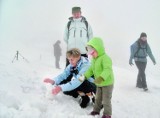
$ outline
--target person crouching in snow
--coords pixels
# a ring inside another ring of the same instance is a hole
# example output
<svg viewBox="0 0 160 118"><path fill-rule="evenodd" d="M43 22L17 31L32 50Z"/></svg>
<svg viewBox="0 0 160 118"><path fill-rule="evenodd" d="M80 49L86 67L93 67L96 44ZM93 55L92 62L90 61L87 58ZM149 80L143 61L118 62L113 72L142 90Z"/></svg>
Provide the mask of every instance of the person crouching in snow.
<svg viewBox="0 0 160 118"><path fill-rule="evenodd" d="M76 98L80 95L82 99L80 105L83 108L87 107L87 106L90 101L90 97L88 96L96 92L96 87L94 83L93 82L93 78L90 78L90 81L87 80L82 83L79 79L80 76L90 67L90 63L88 59L88 58L81 56L79 49L75 48L72 49L68 50L66 54L70 64L64 69L63 73L62 73L56 77L52 79L48 78L44 79L44 82L53 84L58 85L53 88L52 90L52 94L56 95L57 94L61 91L63 91L64 94L72 96L75 98ZM69 80L66 81L67 77L70 76L70 75L74 76ZM92 93L90 94L88 93Z"/></svg>
<svg viewBox="0 0 160 118"><path fill-rule="evenodd" d="M102 118L111 118L112 112L112 108L111 101L113 88L114 80L113 72L112 67L112 62L110 58L105 52L104 45L103 47L103 42L101 38L93 37L87 44L87 48L88 54L92 56L93 57L92 59L90 68L78 79L83 82L83 80L90 78L93 74L95 79L94 82L97 86L96 91L95 102L93 110L90 114L91 115L96 116L94 115L99 115L102 108L103 107L104 109Z"/></svg>

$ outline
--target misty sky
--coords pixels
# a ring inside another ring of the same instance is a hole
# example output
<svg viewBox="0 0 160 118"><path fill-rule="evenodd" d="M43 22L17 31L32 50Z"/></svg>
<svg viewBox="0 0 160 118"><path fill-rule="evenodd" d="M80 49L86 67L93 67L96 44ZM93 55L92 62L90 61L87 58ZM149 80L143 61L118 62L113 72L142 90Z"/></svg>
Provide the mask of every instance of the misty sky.
<svg viewBox="0 0 160 118"><path fill-rule="evenodd" d="M160 0L98 0L0 0L0 46L4 45L8 47L8 52L10 48L11 51L19 49L22 50L29 50L25 47L30 46L34 48L32 50L37 47L40 47L44 45L44 48L48 47L48 50L52 49L52 44L57 40L62 40L62 46L65 47L65 43L63 41L63 36L64 28L68 21L68 19L71 15L71 8L74 6L80 6L82 10L82 15L85 16L92 27L94 35L103 38L105 45L107 51L112 58L116 64L121 64L128 65L128 62L130 50L129 48L132 43L137 40L141 32L146 32L148 36L148 41L155 56L156 60L160 61L160 51L159 47L160 41L159 36L160 38Z"/></svg>

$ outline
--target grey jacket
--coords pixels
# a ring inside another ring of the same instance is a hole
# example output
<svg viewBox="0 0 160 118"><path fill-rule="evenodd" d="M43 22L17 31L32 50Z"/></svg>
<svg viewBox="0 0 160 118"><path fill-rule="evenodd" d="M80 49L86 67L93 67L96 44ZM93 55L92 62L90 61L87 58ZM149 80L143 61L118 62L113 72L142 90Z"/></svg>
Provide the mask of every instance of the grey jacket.
<svg viewBox="0 0 160 118"><path fill-rule="evenodd" d="M137 41L133 44L130 46L130 50L131 52L129 62L130 63L131 63L133 58L135 61L146 62L147 62L147 56L149 56L153 63L156 63L155 59L150 48L149 44L147 42L144 44L142 44L138 41L140 40Z"/></svg>

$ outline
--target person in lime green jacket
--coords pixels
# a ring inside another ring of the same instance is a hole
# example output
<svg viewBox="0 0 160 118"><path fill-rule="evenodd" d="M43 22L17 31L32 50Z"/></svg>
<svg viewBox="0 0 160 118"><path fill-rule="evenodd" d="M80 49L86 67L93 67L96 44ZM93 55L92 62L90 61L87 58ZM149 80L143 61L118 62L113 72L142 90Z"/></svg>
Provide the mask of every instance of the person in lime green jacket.
<svg viewBox="0 0 160 118"><path fill-rule="evenodd" d="M112 112L112 107L111 102L113 87L114 81L114 77L112 67L112 61L110 57L105 53L105 50L102 39L97 37L93 37L87 44L87 47L86 47L88 54L92 56L91 64L90 68L79 78L82 82L85 79L87 79L94 75L95 80L94 81L97 87L96 93L95 102L93 110L90 114L91 115L99 115L101 109L104 107L104 110L102 118L111 118Z"/></svg>

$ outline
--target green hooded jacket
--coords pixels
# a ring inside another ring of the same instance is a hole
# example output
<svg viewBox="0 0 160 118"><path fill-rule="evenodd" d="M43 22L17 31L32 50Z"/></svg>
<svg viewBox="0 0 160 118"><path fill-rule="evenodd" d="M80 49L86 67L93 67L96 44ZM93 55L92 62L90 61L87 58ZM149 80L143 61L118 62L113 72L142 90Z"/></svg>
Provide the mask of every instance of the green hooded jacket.
<svg viewBox="0 0 160 118"><path fill-rule="evenodd" d="M98 53L98 57L92 59L90 68L86 71L84 75L87 79L91 77L93 74L95 78L95 79L99 77L102 77L104 81L103 81L99 84L95 84L99 87L111 85L114 83L114 79L112 67L112 61L110 57L105 53L105 50L102 39L97 37L95 37L93 38L86 44L93 47Z"/></svg>

